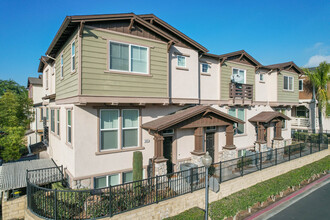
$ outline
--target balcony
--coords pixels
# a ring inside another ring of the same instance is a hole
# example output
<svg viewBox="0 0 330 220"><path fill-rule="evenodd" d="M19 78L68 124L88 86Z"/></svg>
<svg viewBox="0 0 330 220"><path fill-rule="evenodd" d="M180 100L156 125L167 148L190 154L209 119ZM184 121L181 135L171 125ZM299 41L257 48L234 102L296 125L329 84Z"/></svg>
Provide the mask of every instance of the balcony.
<svg viewBox="0 0 330 220"><path fill-rule="evenodd" d="M292 121L291 125L295 127L305 127L303 128L311 127L311 120L308 118L298 118L292 117ZM316 127L320 126L319 125L318 120L318 118L315 118Z"/></svg>
<svg viewBox="0 0 330 220"><path fill-rule="evenodd" d="M253 95L253 85L251 84L244 84L234 83L230 83L229 86L229 97L233 99L233 103L235 103L239 100L241 100L242 104L246 103L247 100L249 102L247 103L252 103Z"/></svg>

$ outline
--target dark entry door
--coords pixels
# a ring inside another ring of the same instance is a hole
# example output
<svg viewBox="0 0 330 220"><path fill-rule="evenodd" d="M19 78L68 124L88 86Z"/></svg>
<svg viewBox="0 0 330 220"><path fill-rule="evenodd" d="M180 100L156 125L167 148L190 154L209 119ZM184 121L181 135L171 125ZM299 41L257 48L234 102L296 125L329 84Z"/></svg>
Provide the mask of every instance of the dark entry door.
<svg viewBox="0 0 330 220"><path fill-rule="evenodd" d="M208 151L210 156L212 157L212 162L214 162L214 133L206 133L206 151Z"/></svg>
<svg viewBox="0 0 330 220"><path fill-rule="evenodd" d="M164 151L164 156L167 160L168 158L167 165L167 173L171 173L173 172L172 155L172 137L164 137L163 145Z"/></svg>

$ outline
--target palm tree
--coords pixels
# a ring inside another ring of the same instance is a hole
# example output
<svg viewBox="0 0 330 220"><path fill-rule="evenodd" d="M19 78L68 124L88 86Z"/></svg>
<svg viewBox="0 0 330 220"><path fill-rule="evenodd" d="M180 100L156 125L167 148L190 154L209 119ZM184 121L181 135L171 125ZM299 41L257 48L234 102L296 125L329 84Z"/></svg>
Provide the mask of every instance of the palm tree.
<svg viewBox="0 0 330 220"><path fill-rule="evenodd" d="M308 69L304 69L304 71L307 75L315 90L315 97L318 102L318 106L319 128L319 132L323 134L323 126L322 117L323 109L328 103L327 85L330 80L330 76L328 75L330 72L330 64L326 63L326 61L320 63L318 67L313 71L312 71Z"/></svg>

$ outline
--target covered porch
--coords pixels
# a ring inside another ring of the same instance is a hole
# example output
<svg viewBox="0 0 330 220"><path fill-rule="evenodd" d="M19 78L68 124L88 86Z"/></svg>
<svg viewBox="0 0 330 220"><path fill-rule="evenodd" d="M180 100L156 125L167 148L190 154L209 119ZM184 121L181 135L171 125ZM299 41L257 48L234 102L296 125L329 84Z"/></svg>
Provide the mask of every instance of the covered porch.
<svg viewBox="0 0 330 220"><path fill-rule="evenodd" d="M236 149L234 142L234 123L243 123L245 122L209 106L198 105L180 110L173 113L154 120L143 124L142 128L148 131L154 138L154 155L152 160L153 164L153 175L161 175L179 170L180 169L179 165L177 149L179 147L185 151L185 155L189 155L189 161L184 161L195 164L197 166L202 166L201 158L207 150L212 157L218 160L219 144L218 136L216 134L220 127L225 134L224 139L225 145L220 147L224 150L232 151ZM180 132L184 134L182 138L186 136L193 136L193 149L191 152L186 143L181 142L181 146L177 143L178 137L174 134ZM189 134L186 130L193 131L193 134ZM186 147L185 150L181 147Z"/></svg>

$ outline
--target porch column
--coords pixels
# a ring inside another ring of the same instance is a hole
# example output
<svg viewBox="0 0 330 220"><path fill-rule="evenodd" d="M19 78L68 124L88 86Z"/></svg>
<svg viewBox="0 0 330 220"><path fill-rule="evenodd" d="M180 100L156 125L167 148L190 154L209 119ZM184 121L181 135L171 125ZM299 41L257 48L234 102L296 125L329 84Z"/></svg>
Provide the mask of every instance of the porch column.
<svg viewBox="0 0 330 220"><path fill-rule="evenodd" d="M194 133L195 143L195 147L193 152L191 153L197 155L202 155L206 152L203 151L203 127L197 127L199 128L195 128Z"/></svg>
<svg viewBox="0 0 330 220"><path fill-rule="evenodd" d="M283 140L282 133L282 121L280 120L278 120L275 125L275 138L273 139L278 140Z"/></svg>
<svg viewBox="0 0 330 220"><path fill-rule="evenodd" d="M231 150L236 149L236 146L234 144L234 140L233 142L234 136L234 131L233 124L226 126L226 143L225 147L222 148Z"/></svg>
<svg viewBox="0 0 330 220"><path fill-rule="evenodd" d="M258 138L257 143L262 144L266 143L265 138L265 128L263 124L261 123L259 124L258 125Z"/></svg>
<svg viewBox="0 0 330 220"><path fill-rule="evenodd" d="M163 136L158 133L155 133L154 136L154 157L155 161L164 159L163 152L163 140L164 140Z"/></svg>

